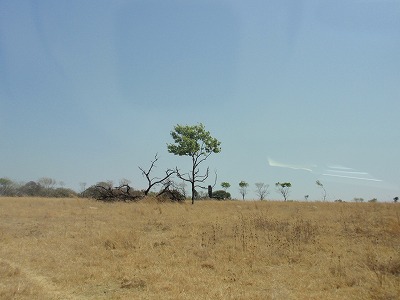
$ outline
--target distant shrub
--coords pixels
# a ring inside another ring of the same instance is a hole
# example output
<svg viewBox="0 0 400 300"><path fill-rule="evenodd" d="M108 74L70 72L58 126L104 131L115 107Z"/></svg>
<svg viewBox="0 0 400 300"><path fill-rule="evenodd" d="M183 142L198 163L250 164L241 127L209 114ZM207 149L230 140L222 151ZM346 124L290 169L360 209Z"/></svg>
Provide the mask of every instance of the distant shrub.
<svg viewBox="0 0 400 300"><path fill-rule="evenodd" d="M14 196L16 193L16 184L11 180L7 178L0 178L0 195L3 196Z"/></svg>
<svg viewBox="0 0 400 300"><path fill-rule="evenodd" d="M43 187L39 184L33 181L30 181L24 185L19 189L21 197L22 196L42 196L43 194Z"/></svg>
<svg viewBox="0 0 400 300"><path fill-rule="evenodd" d="M163 189L157 196L158 200L161 202L169 201L174 202L181 202L185 201L186 198L182 192L181 194L181 191L177 189Z"/></svg>
<svg viewBox="0 0 400 300"><path fill-rule="evenodd" d="M59 187L61 188L50 189L49 194L51 197L62 198L76 197L77 195L77 194L74 190L67 188Z"/></svg>
<svg viewBox="0 0 400 300"><path fill-rule="evenodd" d="M231 195L230 193L223 190L217 190L212 193L212 198L220 200L231 199Z"/></svg>
<svg viewBox="0 0 400 300"><path fill-rule="evenodd" d="M144 193L140 191L136 191L127 184L122 185L117 187L112 187L111 183L98 182L98 184L91 186L82 193L82 197L93 198L99 200L108 202L121 201L136 201L144 197Z"/></svg>

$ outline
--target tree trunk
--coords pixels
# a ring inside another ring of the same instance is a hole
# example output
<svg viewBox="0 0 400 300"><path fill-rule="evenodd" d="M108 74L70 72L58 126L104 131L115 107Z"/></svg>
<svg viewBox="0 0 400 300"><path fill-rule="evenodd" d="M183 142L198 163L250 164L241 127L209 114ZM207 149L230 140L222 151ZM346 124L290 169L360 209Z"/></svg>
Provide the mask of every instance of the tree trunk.
<svg viewBox="0 0 400 300"><path fill-rule="evenodd" d="M192 157L192 176L191 180L192 190L192 205L194 204L195 192L195 173L196 165L196 161L193 155Z"/></svg>
<svg viewBox="0 0 400 300"><path fill-rule="evenodd" d="M212 186L210 185L208 185L208 194L209 198L212 198Z"/></svg>
<svg viewBox="0 0 400 300"><path fill-rule="evenodd" d="M195 185L194 181L191 182L192 186L192 204L194 204L195 192Z"/></svg>

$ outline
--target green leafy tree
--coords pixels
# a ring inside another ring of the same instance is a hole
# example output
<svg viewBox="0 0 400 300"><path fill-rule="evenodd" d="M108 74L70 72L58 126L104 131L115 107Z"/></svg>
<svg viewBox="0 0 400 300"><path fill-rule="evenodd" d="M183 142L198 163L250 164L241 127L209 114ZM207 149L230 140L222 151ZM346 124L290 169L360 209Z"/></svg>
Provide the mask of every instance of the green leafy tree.
<svg viewBox="0 0 400 300"><path fill-rule="evenodd" d="M239 184L239 191L242 196L243 201L244 199L244 198L247 193L247 189L249 185L247 182L243 181L242 180Z"/></svg>
<svg viewBox="0 0 400 300"><path fill-rule="evenodd" d="M178 177L185 181L190 182L192 195L192 203L193 205L196 193L196 187L203 187L198 185L207 179L209 174L209 170L208 166L205 175L200 175L199 165L203 162L213 153L218 153L221 151L220 142L211 136L210 132L206 131L204 125L200 123L200 124L191 126L185 125L176 125L171 133L174 143L167 144L168 152L169 152L175 155L191 157L192 163L192 168L187 174L181 174L177 168L176 172Z"/></svg>
<svg viewBox="0 0 400 300"><path fill-rule="evenodd" d="M316 181L316 185L320 187L323 191L323 201L326 201L326 194L327 196L326 190L323 184L318 180Z"/></svg>
<svg viewBox="0 0 400 300"><path fill-rule="evenodd" d="M227 182L223 182L222 181L221 186L224 190L226 192L229 187L231 186L230 183Z"/></svg>
<svg viewBox="0 0 400 300"><path fill-rule="evenodd" d="M290 182L285 182L283 183L277 182L275 185L277 189L278 192L284 197L284 201L287 201L287 198L290 192L290 190L291 186L292 186Z"/></svg>

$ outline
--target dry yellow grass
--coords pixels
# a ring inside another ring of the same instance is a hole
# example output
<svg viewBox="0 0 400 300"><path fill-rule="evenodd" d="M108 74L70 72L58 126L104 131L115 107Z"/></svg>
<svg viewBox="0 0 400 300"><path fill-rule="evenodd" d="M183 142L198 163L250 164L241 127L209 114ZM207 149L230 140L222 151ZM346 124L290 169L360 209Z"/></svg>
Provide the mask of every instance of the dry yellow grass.
<svg viewBox="0 0 400 300"><path fill-rule="evenodd" d="M138 203L104 203L86 199L0 198L0 299L400 299L400 205L376 203L285 203L281 202L199 201L194 205L188 204L157 203L150 198Z"/></svg>

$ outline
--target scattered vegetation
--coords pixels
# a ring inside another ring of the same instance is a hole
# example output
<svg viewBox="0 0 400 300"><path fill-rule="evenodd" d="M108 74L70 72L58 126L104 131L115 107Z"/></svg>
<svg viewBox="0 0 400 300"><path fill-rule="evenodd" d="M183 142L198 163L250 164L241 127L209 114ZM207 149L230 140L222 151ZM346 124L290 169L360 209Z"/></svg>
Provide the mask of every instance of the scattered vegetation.
<svg viewBox="0 0 400 300"><path fill-rule="evenodd" d="M8 178L0 178L0 196L16 196L21 197L25 196L42 197L54 197L59 198L72 197L76 197L77 193L71 189L63 187L64 183L60 182L60 187L56 187L57 182L53 179L44 177L35 182L36 181L30 181L26 183L17 183Z"/></svg>
<svg viewBox="0 0 400 300"><path fill-rule="evenodd" d="M354 203L246 201L200 201L194 206L185 204L161 203L154 197L147 196L137 203L114 202L110 203L81 198L0 198L0 298L7 299L309 299L400 299L400 220L400 206L392 203Z"/></svg>
<svg viewBox="0 0 400 300"><path fill-rule="evenodd" d="M364 199L359 197L356 197L352 200L355 202L364 202Z"/></svg>

